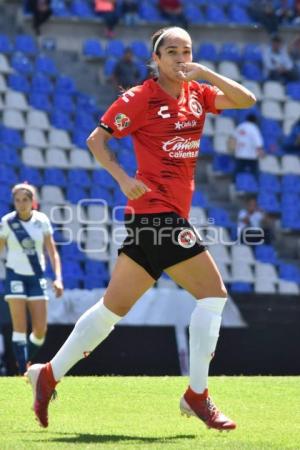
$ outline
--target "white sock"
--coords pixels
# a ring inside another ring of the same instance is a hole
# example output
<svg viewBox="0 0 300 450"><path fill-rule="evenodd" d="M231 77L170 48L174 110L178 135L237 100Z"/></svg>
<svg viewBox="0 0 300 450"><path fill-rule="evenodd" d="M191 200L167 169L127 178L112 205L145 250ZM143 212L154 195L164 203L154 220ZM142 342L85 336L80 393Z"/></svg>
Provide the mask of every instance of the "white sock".
<svg viewBox="0 0 300 450"><path fill-rule="evenodd" d="M215 351L219 334L221 324L222 312L227 298L221 298L211 297L206 299L197 300L197 304L191 316L189 331L190 333L190 386L193 391L197 393L202 393L208 386L208 374L210 362Z"/></svg>
<svg viewBox="0 0 300 450"><path fill-rule="evenodd" d="M26 333L24 333L13 331L12 336L12 342L26 343L27 338Z"/></svg>
<svg viewBox="0 0 300 450"><path fill-rule="evenodd" d="M78 320L71 334L58 352L50 362L52 367L54 377L57 381L61 379L73 365L81 359L85 357L97 347L109 334L113 329L115 324L123 318L108 309L103 303L103 298L83 314Z"/></svg>
<svg viewBox="0 0 300 450"><path fill-rule="evenodd" d="M29 334L29 339L34 345L38 346L42 346L45 341L45 336L41 338L37 338L33 332L31 332L30 336Z"/></svg>

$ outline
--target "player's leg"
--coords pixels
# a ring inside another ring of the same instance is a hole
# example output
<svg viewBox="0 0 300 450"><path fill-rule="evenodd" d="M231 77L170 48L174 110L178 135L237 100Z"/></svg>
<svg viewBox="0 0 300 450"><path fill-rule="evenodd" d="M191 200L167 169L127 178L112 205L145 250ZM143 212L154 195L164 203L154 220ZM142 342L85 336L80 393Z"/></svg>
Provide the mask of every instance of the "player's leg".
<svg viewBox="0 0 300 450"><path fill-rule="evenodd" d="M27 303L31 319L32 332L29 336L28 347L28 361L32 361L39 351L45 340L47 329L47 300L43 299L36 299L30 300Z"/></svg>
<svg viewBox="0 0 300 450"><path fill-rule="evenodd" d="M62 347L50 362L45 365L33 365L28 370L28 377L33 387L34 397L34 408L36 415L42 426L48 427L48 405L54 390L56 384L71 367L78 361L86 356L98 346L110 333L113 329L115 324L126 314L144 292L146 291L154 284L155 280L138 264L126 255L122 253L118 258L113 274L104 297L96 304L82 315L77 322L72 332Z"/></svg>
<svg viewBox="0 0 300 450"><path fill-rule="evenodd" d="M8 301L13 330L12 337L12 345L15 358L17 363L18 369L18 373L23 375L26 371L27 353L27 339L26 334L27 330L26 309L26 302L25 298L9 298Z"/></svg>
<svg viewBox="0 0 300 450"><path fill-rule="evenodd" d="M220 274L210 254L206 251L166 269L166 271L174 281L193 295L196 299L196 306L192 314L189 328L190 336L190 385L181 401L181 409L186 413L190 415L196 415L203 420L208 426L222 430L227 429L233 429L236 425L217 410L212 403L208 396L208 375L210 362L214 354L218 339L223 309L226 301L227 293Z"/></svg>

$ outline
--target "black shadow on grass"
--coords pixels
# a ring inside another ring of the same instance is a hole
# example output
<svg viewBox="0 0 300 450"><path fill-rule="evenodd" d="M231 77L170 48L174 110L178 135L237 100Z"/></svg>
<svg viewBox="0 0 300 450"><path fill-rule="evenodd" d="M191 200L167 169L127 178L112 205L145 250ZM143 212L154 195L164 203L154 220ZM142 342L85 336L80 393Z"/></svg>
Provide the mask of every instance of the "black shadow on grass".
<svg viewBox="0 0 300 450"><path fill-rule="evenodd" d="M160 437L148 437L128 435L115 435L110 434L106 435L101 434L69 433L73 436L67 436L63 432L64 436L45 439L39 439L39 442L43 441L44 442L73 443L104 443L124 441L140 441L148 443L161 442L170 442L178 440L189 439L195 439L196 435L179 435ZM31 438L30 440L32 443L33 441Z"/></svg>

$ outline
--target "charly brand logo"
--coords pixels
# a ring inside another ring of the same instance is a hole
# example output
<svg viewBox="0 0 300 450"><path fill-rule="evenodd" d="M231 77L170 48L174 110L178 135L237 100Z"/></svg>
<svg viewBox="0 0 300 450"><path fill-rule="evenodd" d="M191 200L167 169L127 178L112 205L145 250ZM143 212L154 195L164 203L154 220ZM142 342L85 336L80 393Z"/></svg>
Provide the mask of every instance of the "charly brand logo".
<svg viewBox="0 0 300 450"><path fill-rule="evenodd" d="M122 113L118 113L115 117L115 121L114 122L119 131L121 131L126 128L130 125L130 120L126 115Z"/></svg>
<svg viewBox="0 0 300 450"><path fill-rule="evenodd" d="M161 106L158 112L157 113L158 115L164 119L166 118L170 118L171 116L169 112L167 112L169 107L167 105L165 106Z"/></svg>
<svg viewBox="0 0 300 450"><path fill-rule="evenodd" d="M190 110L193 114L195 117L199 118L203 113L203 109L200 103L195 98L191 98L189 101L189 106Z"/></svg>
<svg viewBox="0 0 300 450"><path fill-rule="evenodd" d="M175 130L179 130L189 128L195 128L197 125L197 121L195 120L188 120L190 121L185 121L181 122L179 121L175 123Z"/></svg>
<svg viewBox="0 0 300 450"><path fill-rule="evenodd" d="M200 140L193 140L190 138L186 139L182 137L177 136L172 139L166 142L162 142L162 149L169 154L170 157L175 158L190 158L197 157L199 150Z"/></svg>
<svg viewBox="0 0 300 450"><path fill-rule="evenodd" d="M196 236L194 232L190 229L185 229L181 230L178 236L178 242L181 247L186 248L190 248L194 246L196 242Z"/></svg>

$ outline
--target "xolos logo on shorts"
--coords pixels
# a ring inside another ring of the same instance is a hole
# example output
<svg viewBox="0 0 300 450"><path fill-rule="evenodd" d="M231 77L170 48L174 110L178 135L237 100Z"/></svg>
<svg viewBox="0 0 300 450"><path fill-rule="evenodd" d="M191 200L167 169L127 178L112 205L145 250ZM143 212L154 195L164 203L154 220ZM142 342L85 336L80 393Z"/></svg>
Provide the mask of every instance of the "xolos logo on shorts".
<svg viewBox="0 0 300 450"><path fill-rule="evenodd" d="M114 125L115 124L119 131L121 131L126 128L130 125L130 120L125 114L121 113L117 114L115 117Z"/></svg>
<svg viewBox="0 0 300 450"><path fill-rule="evenodd" d="M193 230L187 228L180 231L180 232L177 239L180 246L184 248L190 248L194 246L196 242L196 236Z"/></svg>

